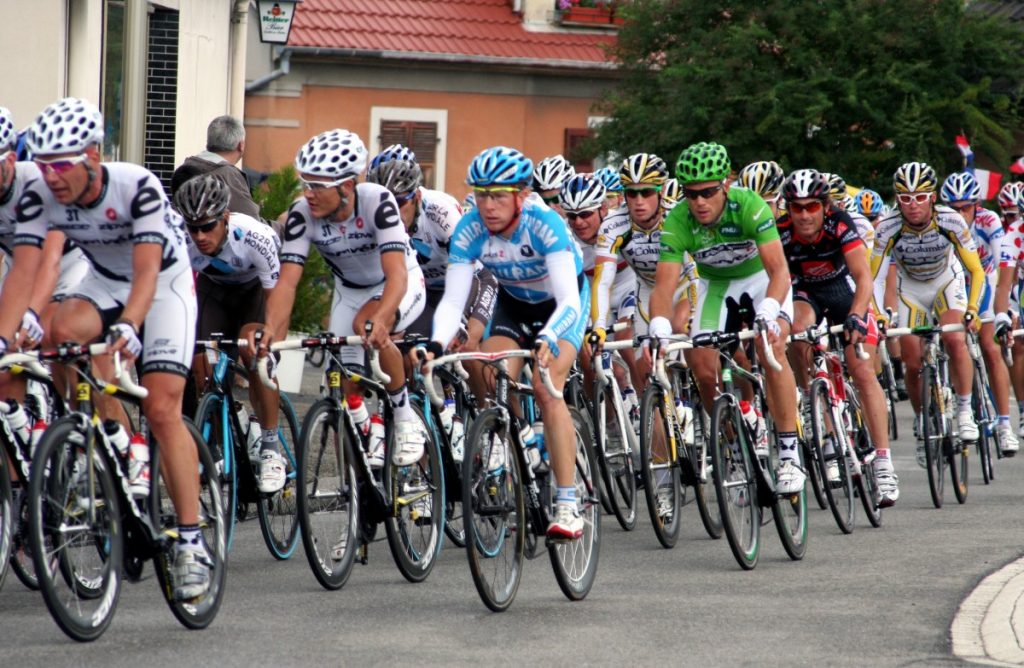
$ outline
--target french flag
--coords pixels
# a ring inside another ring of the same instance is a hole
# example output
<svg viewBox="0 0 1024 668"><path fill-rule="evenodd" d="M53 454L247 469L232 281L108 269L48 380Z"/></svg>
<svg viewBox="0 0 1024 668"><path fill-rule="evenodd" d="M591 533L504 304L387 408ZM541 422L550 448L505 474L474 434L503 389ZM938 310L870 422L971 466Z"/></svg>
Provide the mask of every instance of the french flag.
<svg viewBox="0 0 1024 668"><path fill-rule="evenodd" d="M992 200L996 198L1001 186L1002 174L998 172L992 172L987 170L975 169L974 175L980 187L982 200Z"/></svg>
<svg viewBox="0 0 1024 668"><path fill-rule="evenodd" d="M961 134L956 136L955 141L958 148L963 156L963 170L972 173L974 172L974 153L965 135Z"/></svg>
<svg viewBox="0 0 1024 668"><path fill-rule="evenodd" d="M1010 172L1016 174L1024 174L1024 156L1018 156L1010 166L1009 169Z"/></svg>

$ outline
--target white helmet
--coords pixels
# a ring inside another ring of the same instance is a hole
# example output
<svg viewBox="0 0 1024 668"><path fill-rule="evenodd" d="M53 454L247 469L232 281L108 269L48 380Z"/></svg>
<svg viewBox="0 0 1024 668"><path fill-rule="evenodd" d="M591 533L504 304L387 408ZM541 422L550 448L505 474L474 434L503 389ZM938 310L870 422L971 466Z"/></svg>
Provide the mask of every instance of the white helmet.
<svg viewBox="0 0 1024 668"><path fill-rule="evenodd" d="M561 154L540 160L533 173L533 189L539 191L544 190L561 189L566 182L575 175L575 169Z"/></svg>
<svg viewBox="0 0 1024 668"><path fill-rule="evenodd" d="M49 155L62 153L83 152L88 146L102 142L104 135L104 119L98 108L88 101L69 97L49 105L39 115L29 130L27 141L28 146L34 155Z"/></svg>
<svg viewBox="0 0 1024 668"><path fill-rule="evenodd" d="M580 174L571 178L562 186L560 194L560 204L565 212L580 212L599 208L604 202L607 190L601 180L593 174Z"/></svg>
<svg viewBox="0 0 1024 668"><path fill-rule="evenodd" d="M5 150L14 146L17 141L17 134L11 113L6 107L0 107L0 150Z"/></svg>
<svg viewBox="0 0 1024 668"><path fill-rule="evenodd" d="M367 151L362 141L356 134L344 129L337 129L324 132L310 139L296 154L295 167L299 173L336 179L355 178L365 170L368 157Z"/></svg>

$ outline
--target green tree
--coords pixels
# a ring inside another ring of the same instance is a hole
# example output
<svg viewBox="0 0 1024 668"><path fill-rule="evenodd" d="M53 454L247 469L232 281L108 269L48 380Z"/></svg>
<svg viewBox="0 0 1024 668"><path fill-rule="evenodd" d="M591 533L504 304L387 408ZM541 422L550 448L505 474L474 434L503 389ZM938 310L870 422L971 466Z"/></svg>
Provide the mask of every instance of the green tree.
<svg viewBox="0 0 1024 668"><path fill-rule="evenodd" d="M333 280L330 270L318 252L311 247L297 291L291 316L290 329L295 331L318 332L325 328L331 300L333 285ZM261 216L266 220L275 221L284 213L301 192L298 175L292 166L286 166L270 174L266 182L253 193L254 199L261 209Z"/></svg>
<svg viewBox="0 0 1024 668"><path fill-rule="evenodd" d="M1007 165L1014 133L1022 129L1022 92L1024 88L1024 38L1019 30L965 9L963 0L768 0L758 3L709 3L698 0L636 0L621 9L627 19L613 53L625 75L602 103L611 119L584 149L591 154L655 151L672 165L682 148L696 141L714 140L727 146L736 169L753 160L775 159L787 170L810 166L839 173L851 183L891 192L891 175L898 163L924 159L944 175L961 167L953 138L963 130L977 151Z"/></svg>

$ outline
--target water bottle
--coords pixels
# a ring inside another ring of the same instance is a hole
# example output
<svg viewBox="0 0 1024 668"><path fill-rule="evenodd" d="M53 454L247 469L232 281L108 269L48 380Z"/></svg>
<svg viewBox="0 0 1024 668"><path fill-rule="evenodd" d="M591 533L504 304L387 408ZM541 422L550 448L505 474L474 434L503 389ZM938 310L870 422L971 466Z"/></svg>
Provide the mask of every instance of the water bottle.
<svg viewBox="0 0 1024 668"><path fill-rule="evenodd" d="M8 425L21 443L29 443L30 427L28 416L23 407L18 404L14 399L7 402L0 402L0 410L6 411Z"/></svg>
<svg viewBox="0 0 1024 668"><path fill-rule="evenodd" d="M369 463L372 468L382 468L384 463L383 457L386 432L383 420L379 415L375 414L369 417L368 446Z"/></svg>
<svg viewBox="0 0 1024 668"><path fill-rule="evenodd" d="M103 429L108 439L122 457L127 461L129 454L129 446L130 440L126 430L120 422L110 419L103 421Z"/></svg>
<svg viewBox="0 0 1024 668"><path fill-rule="evenodd" d="M361 394L353 394L346 397L346 409L353 423L361 434L365 436L369 433L370 427L370 418Z"/></svg>
<svg viewBox="0 0 1024 668"><path fill-rule="evenodd" d="M632 427L633 431L639 434L640 419L639 408L639 402L634 387L628 386L622 392L622 397L625 410L628 418Z"/></svg>
<svg viewBox="0 0 1024 668"><path fill-rule="evenodd" d="M148 497L150 484L149 448L144 435L136 432L130 439L129 444L129 486L134 497Z"/></svg>
<svg viewBox="0 0 1024 668"><path fill-rule="evenodd" d="M446 399L440 415L442 426L449 435L453 459L457 463L461 463L464 457L464 426L460 417L455 414L455 401L452 399Z"/></svg>
<svg viewBox="0 0 1024 668"><path fill-rule="evenodd" d="M540 466L541 460L540 450L538 448L538 442L537 435L532 424L528 423L520 430L520 438L526 449L527 459L531 469L535 470Z"/></svg>
<svg viewBox="0 0 1024 668"><path fill-rule="evenodd" d="M258 461L260 457L262 428L258 422L258 418L254 415L250 415L246 436L250 461Z"/></svg>
<svg viewBox="0 0 1024 668"><path fill-rule="evenodd" d="M445 399L443 408L440 412L440 419L445 432L451 434L453 419L455 412L455 403L453 399Z"/></svg>
<svg viewBox="0 0 1024 668"><path fill-rule="evenodd" d="M768 450L766 427L764 419L759 410L747 401L740 400L740 408L742 417L750 428L753 435L755 446L755 453L759 456L767 456Z"/></svg>
<svg viewBox="0 0 1024 668"><path fill-rule="evenodd" d="M533 430L536 435L536 444L542 460L543 465L547 463L549 459L549 454L547 450L544 435L544 424L540 421L535 421L532 425Z"/></svg>
<svg viewBox="0 0 1024 668"><path fill-rule="evenodd" d="M686 445L693 445L694 441L694 424L693 411L692 407L685 405L681 398L675 397L675 408L682 436L683 443Z"/></svg>
<svg viewBox="0 0 1024 668"><path fill-rule="evenodd" d="M249 420L249 414L245 406L239 402L235 402L235 410L240 428L244 431L248 428Z"/></svg>

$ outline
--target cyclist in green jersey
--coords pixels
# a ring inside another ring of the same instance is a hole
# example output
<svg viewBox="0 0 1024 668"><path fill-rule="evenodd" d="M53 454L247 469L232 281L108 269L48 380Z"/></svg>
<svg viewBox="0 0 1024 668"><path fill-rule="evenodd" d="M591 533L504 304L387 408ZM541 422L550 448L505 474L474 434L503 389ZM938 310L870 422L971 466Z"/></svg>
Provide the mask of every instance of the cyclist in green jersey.
<svg viewBox="0 0 1024 668"><path fill-rule="evenodd" d="M737 331L745 324L762 323L781 370L765 369L768 402L778 430L779 460L777 491L783 494L793 494L802 489L807 476L800 463L796 434L796 383L785 353L785 342L791 327L793 312L791 278L771 208L756 192L743 188L731 189L727 180L731 166L726 149L719 144L702 142L684 149L677 162L676 170L687 206L677 206L668 216L661 239L661 254L650 304L651 320L649 330L652 336L663 337L671 334L672 295L685 251L695 260L699 276L690 335L713 331ZM688 358L707 406L715 393L719 364L717 351L694 349Z"/></svg>

